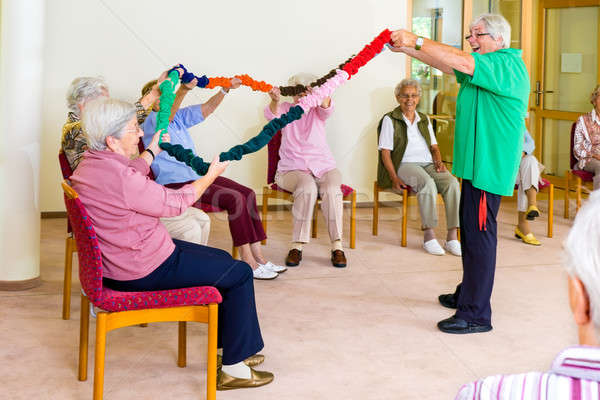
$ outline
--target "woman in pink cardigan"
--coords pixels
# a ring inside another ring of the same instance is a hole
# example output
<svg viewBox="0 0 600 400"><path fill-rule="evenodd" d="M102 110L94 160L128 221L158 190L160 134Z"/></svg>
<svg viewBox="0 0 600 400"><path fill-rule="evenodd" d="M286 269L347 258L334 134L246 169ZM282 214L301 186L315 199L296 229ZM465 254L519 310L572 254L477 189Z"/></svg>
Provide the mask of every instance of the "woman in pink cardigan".
<svg viewBox="0 0 600 400"><path fill-rule="evenodd" d="M257 365L265 358L257 354L263 347L255 303L252 271L248 264L234 259L225 251L171 238L159 218L179 215L195 202L203 192L226 168L228 164L214 160L205 176L176 190L166 188L147 178L150 164L160 151L157 134L144 152L136 159L138 142L143 133L137 121L135 106L123 101L105 98L94 101L87 106L82 119L88 142L88 149L71 179L74 187L87 210L96 231L103 255L103 284L113 290L126 291L153 291L198 286L215 286L220 292L224 300L219 308L219 346L222 350L222 367L218 372L217 389L222 390L262 386L273 381L273 373L253 370L248 364Z"/></svg>

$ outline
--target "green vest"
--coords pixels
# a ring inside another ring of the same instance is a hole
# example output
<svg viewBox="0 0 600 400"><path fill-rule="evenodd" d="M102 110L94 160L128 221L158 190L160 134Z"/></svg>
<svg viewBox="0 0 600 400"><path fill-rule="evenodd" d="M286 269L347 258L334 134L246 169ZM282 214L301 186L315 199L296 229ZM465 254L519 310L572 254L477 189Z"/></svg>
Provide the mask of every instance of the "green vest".
<svg viewBox="0 0 600 400"><path fill-rule="evenodd" d="M402 112L399 106L383 116L378 125L377 132L377 137L378 143L384 116L388 116L392 120L394 131L394 138L393 149L391 152L391 157L394 168L397 171L405 152L408 141L407 136L407 126L403 118ZM392 187L392 181L386 168L383 163L381 152L379 150L377 173L377 183L380 188L386 189ZM428 148L432 147L428 127L429 123L428 119L425 114L418 113L420 120L417 125L419 131L427 143Z"/></svg>

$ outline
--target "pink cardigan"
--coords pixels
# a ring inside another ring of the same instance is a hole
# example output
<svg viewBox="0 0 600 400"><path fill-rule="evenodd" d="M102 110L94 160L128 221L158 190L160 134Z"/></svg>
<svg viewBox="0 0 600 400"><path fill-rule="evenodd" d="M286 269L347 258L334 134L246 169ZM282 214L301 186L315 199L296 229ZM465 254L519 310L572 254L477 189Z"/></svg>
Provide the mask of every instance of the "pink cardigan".
<svg viewBox="0 0 600 400"><path fill-rule="evenodd" d="M130 160L120 154L109 151L89 151L84 152L83 158L71 178L73 187L77 192L89 215L96 231L103 256L103 276L116 280L132 280L145 277L157 268L174 250L175 246L164 225L160 222L159 217L170 217L179 215L195 201L194 188L189 184L177 190L169 189L157 184L146 176L149 170L148 164L141 158Z"/></svg>

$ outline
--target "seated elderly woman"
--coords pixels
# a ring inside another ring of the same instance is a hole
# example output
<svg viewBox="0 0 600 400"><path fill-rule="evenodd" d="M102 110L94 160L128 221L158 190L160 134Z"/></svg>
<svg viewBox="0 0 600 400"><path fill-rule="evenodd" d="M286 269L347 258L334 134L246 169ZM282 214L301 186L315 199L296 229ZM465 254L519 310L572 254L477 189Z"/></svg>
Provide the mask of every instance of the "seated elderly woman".
<svg viewBox="0 0 600 400"><path fill-rule="evenodd" d="M542 168L536 157L532 154L535 149L535 142L526 129L524 136L523 154L516 179L517 191L518 224L515 230L515 236L521 239L524 243L532 245L541 245L531 231L528 220L533 220L540 215L536 200Z"/></svg>
<svg viewBox="0 0 600 400"><path fill-rule="evenodd" d="M593 186L594 191L600 187L600 85L597 85L591 94L590 100L593 107L592 111L579 117L576 126L573 152L578 161L576 168L594 173Z"/></svg>
<svg viewBox="0 0 600 400"><path fill-rule="evenodd" d="M429 254L442 255L446 253L436 239L434 229L438 223L436 202L438 193L442 194L445 203L447 226L447 236L444 248L453 255L461 256L461 246L457 238L457 229L459 225L459 209L460 191L457 179L449 173L441 159L441 156L431 124L427 116L416 111L421 95L421 88L416 80L404 79L396 86L394 93L399 105L392 111L384 115L378 126L379 158L377 176L378 185L382 188L391 188L399 192L408 185L416 192L424 234L424 248Z"/></svg>
<svg viewBox="0 0 600 400"><path fill-rule="evenodd" d="M67 121L64 125L61 146L72 171L76 169L87 147L87 138L81 126L80 116L87 104L95 99L109 97L109 91L108 86L102 78L90 77L80 77L73 80L66 95L69 110ZM201 210L191 207L178 216L161 218L161 222L164 224L172 238L205 245L208 241L210 230L210 218ZM139 100L135 104L137 120L141 125L148 115L147 109L158 99L160 93L157 85ZM163 72L159 78L161 82L167 75Z"/></svg>
<svg viewBox="0 0 600 400"><path fill-rule="evenodd" d="M279 153L280 159L277 166L275 182L280 188L293 193L294 200L292 209L293 221L293 236L286 262L286 266L298 266L302 259L302 249L304 244L309 242L313 212L317 197L321 196L321 208L326 221L331 242L331 261L334 267L346 267L347 261L341 244L342 236L343 197L340 186L342 178L327 142L325 127L325 122L333 112L333 108L331 98L325 98L321 105L312 108L299 120L286 125L282 130L282 139ZM265 118L269 121L289 111L305 93L293 97L294 103L286 102L280 104L280 89L276 87L269 93L271 101L264 111ZM308 74L299 74L289 78L289 85L308 85L318 77Z"/></svg>
<svg viewBox="0 0 600 400"><path fill-rule="evenodd" d="M113 290L126 291L154 291L206 285L216 287L224 299L219 310L219 345L222 349L222 367L218 372L217 389L222 390L265 385L273 380L273 373L252 370L246 363L256 364L256 360L262 361L262 356L255 354L264 347L257 316L251 267L244 262L235 260L225 251L179 240L172 240L158 218L178 215L195 202L203 192L228 165L214 160L205 176L175 190L166 188L146 178L154 156L160 152L157 133L148 147L138 158L132 159L137 153L138 142L143 133L136 119L136 108L131 104L115 99L98 99L87 106L83 116L83 125L87 135L88 150L71 178L73 186L87 210L94 225L103 254L103 284Z"/></svg>

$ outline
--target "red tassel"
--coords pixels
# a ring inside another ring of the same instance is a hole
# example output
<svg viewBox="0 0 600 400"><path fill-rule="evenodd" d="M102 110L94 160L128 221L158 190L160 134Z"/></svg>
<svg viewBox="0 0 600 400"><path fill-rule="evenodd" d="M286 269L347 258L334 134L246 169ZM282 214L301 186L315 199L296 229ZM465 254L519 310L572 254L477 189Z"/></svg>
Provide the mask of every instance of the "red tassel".
<svg viewBox="0 0 600 400"><path fill-rule="evenodd" d="M479 208L479 227L480 231L487 231L487 205L486 192L482 190L481 192Z"/></svg>

